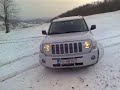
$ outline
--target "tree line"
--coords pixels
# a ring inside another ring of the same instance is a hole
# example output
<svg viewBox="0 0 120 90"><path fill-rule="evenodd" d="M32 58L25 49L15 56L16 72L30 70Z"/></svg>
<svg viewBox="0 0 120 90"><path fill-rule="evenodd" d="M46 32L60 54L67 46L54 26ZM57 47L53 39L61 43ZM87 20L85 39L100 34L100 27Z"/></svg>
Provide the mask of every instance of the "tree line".
<svg viewBox="0 0 120 90"><path fill-rule="evenodd" d="M82 16L86 16L96 14L110 12L118 10L120 10L120 0L104 0L103 2L101 1L94 2L92 3L77 7L78 8L74 8L74 9L61 14L61 15L58 16L53 19L60 17L76 16L81 15Z"/></svg>

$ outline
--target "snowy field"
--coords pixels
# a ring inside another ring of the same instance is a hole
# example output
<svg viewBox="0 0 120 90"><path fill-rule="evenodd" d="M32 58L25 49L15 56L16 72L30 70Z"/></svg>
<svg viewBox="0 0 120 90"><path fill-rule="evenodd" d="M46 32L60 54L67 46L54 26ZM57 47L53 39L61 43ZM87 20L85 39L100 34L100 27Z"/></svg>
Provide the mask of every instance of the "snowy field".
<svg viewBox="0 0 120 90"><path fill-rule="evenodd" d="M102 59L99 63L93 66L85 67L81 68L63 69L47 69L43 67L39 64L39 46L41 42L44 37L41 33L41 30L47 30L49 25L47 24L37 27L32 27L27 29L21 30L12 31L8 34L4 34L3 30L0 33L0 90L120 90L120 11L116 11L116 12L94 15L85 17L86 20L89 26L93 24L97 24L97 29L93 31L92 31L98 41L99 42L103 45L104 49L104 55Z"/></svg>

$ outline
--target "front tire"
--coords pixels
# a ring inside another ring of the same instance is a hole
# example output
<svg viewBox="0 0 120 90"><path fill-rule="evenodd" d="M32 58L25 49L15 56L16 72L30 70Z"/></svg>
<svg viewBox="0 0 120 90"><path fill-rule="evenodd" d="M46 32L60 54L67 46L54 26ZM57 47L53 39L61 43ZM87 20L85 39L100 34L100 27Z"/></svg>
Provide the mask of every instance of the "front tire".
<svg viewBox="0 0 120 90"><path fill-rule="evenodd" d="M99 62L99 48L98 50L98 57L96 63L92 65L98 64L97 63Z"/></svg>

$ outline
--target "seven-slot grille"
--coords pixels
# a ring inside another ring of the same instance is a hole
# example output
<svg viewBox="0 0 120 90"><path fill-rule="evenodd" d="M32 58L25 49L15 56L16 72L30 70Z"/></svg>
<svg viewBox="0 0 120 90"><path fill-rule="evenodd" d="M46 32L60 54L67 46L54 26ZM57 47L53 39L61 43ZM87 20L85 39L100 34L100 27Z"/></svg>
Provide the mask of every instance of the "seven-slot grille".
<svg viewBox="0 0 120 90"><path fill-rule="evenodd" d="M55 44L51 46L52 48L52 54L55 54L53 55L58 54L69 54L78 53L82 52L82 43L80 42L76 42L78 43L69 43L59 44Z"/></svg>

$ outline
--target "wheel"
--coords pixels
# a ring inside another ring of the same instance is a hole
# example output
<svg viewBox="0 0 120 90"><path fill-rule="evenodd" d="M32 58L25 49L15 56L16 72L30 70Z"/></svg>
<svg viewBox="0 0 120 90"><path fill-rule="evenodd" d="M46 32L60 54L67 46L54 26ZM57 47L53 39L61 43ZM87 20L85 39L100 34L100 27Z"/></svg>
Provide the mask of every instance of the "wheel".
<svg viewBox="0 0 120 90"><path fill-rule="evenodd" d="M98 57L96 63L92 65L94 65L97 64L99 60L99 48L98 50Z"/></svg>

